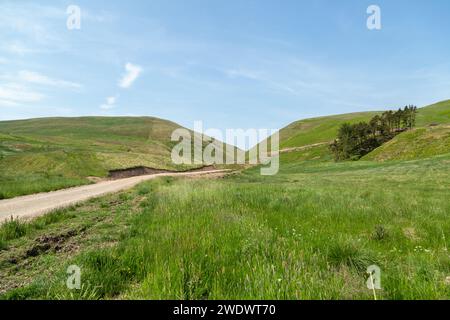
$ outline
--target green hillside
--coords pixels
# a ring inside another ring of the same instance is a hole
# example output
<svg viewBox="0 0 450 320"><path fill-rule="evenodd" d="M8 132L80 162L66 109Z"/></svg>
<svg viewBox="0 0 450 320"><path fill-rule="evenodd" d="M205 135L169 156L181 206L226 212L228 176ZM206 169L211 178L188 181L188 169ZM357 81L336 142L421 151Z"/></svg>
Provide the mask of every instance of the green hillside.
<svg viewBox="0 0 450 320"><path fill-rule="evenodd" d="M405 132L399 135L392 140L378 148L361 159L365 160L387 161L390 160L410 160L426 158L444 154L450 153L450 125L450 100L446 100L420 109L417 115L416 130Z"/></svg>
<svg viewBox="0 0 450 320"><path fill-rule="evenodd" d="M37 192L54 190L66 187L90 183L89 177L106 177L109 170L143 166L165 169L183 169L173 165L170 159L170 153L174 143L170 141L170 135L179 125L170 121L149 117L83 117L79 118L49 118L0 122L0 199ZM288 125L280 131L280 149L286 149L328 142L335 138L338 129L344 122L355 123L368 120L379 112L363 112L301 120ZM449 152L447 141L435 141L439 129L444 133L447 129L440 126L433 131L418 131L402 135L365 158L376 160L410 159ZM433 125L450 124L450 99L418 110L417 128ZM304 150L293 150L282 157L286 162L312 160L331 160L328 149L325 144ZM417 143L410 142L417 135ZM392 149L404 149L396 152Z"/></svg>
<svg viewBox="0 0 450 320"><path fill-rule="evenodd" d="M282 149L303 146L323 142L327 142L333 140L340 126L345 122L354 123L371 120L369 119L378 113L376 112L364 112L360 113L355 113L322 117L308 119L297 121L280 130L280 148Z"/></svg>
<svg viewBox="0 0 450 320"><path fill-rule="evenodd" d="M151 117L82 117L80 118L49 118L0 122L0 198L5 198L37 192L54 190L65 187L90 183L88 176L103 177L107 176L109 170L140 166L144 166L166 169L181 169L171 164L170 153L174 142L170 141L171 132L180 126L173 122Z"/></svg>
<svg viewBox="0 0 450 320"><path fill-rule="evenodd" d="M346 122L351 124L370 120L374 115L381 114L382 110L377 112L363 112L329 116L300 120L292 123L284 128L280 130L280 150L290 151L282 154L282 159L285 162L306 161L313 160L328 161L332 159L331 155L326 145L322 145L312 146L315 144L326 143L332 141L336 136L338 130L341 125ZM425 107L418 109L416 127L426 127L432 125L450 124L450 99ZM431 151L431 147L425 150L405 151L412 155L423 155L428 154L432 155L450 152L450 150L446 149L444 143L439 142L440 146ZM303 147L310 146L304 150L295 150L295 148ZM420 142L414 146L419 148L424 145ZM366 159L375 159L368 156Z"/></svg>
<svg viewBox="0 0 450 320"><path fill-rule="evenodd" d="M366 112L345 114L314 118L297 121L280 130L280 149L304 146L322 142L332 141L335 137L340 126L346 122L351 123L355 123L363 121L369 121L374 115L383 113L380 111L378 112ZM417 117L417 127L426 126L432 124L445 124L450 123L450 99L419 109Z"/></svg>
<svg viewBox="0 0 450 320"><path fill-rule="evenodd" d="M417 124L416 122L417 127L427 126L431 124L450 124L450 100L446 100L420 109L417 115Z"/></svg>
<svg viewBox="0 0 450 320"><path fill-rule="evenodd" d="M443 154L450 153L450 126L444 126L428 127L415 129L401 134L364 157L361 159L366 160L386 161L389 160L409 160L427 158Z"/></svg>

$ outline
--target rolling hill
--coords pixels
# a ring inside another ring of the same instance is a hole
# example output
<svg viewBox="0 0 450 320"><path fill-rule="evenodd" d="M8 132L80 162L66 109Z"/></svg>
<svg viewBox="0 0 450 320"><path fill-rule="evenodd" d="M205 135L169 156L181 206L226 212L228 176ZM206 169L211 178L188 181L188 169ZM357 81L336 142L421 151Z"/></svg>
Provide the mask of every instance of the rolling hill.
<svg viewBox="0 0 450 320"><path fill-rule="evenodd" d="M416 122L417 127L422 127L434 124L446 124L450 123L450 100L446 100L420 109L417 115L417 124Z"/></svg>
<svg viewBox="0 0 450 320"><path fill-rule="evenodd" d="M280 149L282 149L305 146L323 142L329 142L335 137L338 130L341 125L346 122L353 123L370 120L370 118L379 113L377 112L362 112L360 113L354 113L321 117L297 121L280 130Z"/></svg>
<svg viewBox="0 0 450 320"><path fill-rule="evenodd" d="M376 111L372 112L365 112L328 116L302 120L294 122L280 130L280 149L298 147L323 142L328 142L334 139L340 126L345 122L354 123L370 120L374 115L383 113L381 111ZM433 124L445 124L450 123L450 100L446 100L420 109L417 116L417 127L421 127Z"/></svg>
<svg viewBox="0 0 450 320"><path fill-rule="evenodd" d="M375 111L373 112L365 112L336 115L307 119L297 121L292 123L280 130L280 150L285 151L289 151L282 155L282 158L288 162L294 161L315 160L331 160L331 156L326 145L326 144L334 139L340 126L344 123L355 123L370 120L374 115L383 113L380 111ZM446 100L429 106L418 109L416 127L421 128L426 127L431 125L436 126L444 124L450 124L450 100ZM446 143L442 143L441 147L436 147L432 153L428 148L427 150L405 151L406 153L413 154L432 155L450 152L450 148L446 148ZM414 145L417 149L425 145L420 142ZM377 159L377 157L368 155L365 159ZM382 154L381 149L376 153ZM386 160L390 157L386 155ZM445 131L447 129L440 129Z"/></svg>
<svg viewBox="0 0 450 320"><path fill-rule="evenodd" d="M4 198L91 183L90 177L106 177L110 170L144 166L162 169L179 170L190 168L185 166L175 166L170 159L170 152L175 143L170 141L170 135L179 125L173 122L151 117L81 117L79 118L48 118L0 122L0 198ZM442 124L450 124L450 99L419 109L417 117L417 130L399 135L396 139L363 158L369 160L387 160L420 158L450 152L447 138L448 128ZM328 161L332 159L326 144L335 138L338 129L344 122L355 123L368 120L382 111L354 113L314 118L297 121L280 130L280 149L290 151L282 155L282 161L289 162L312 160ZM419 129L433 125L433 129Z"/></svg>
<svg viewBox="0 0 450 320"><path fill-rule="evenodd" d="M89 177L107 177L109 170L144 166L161 169L179 170L189 168L189 166L177 166L172 163L170 156L172 147L176 142L169 141L172 131L181 127L176 123L152 117L81 117L79 118L48 118L0 122L0 198L9 198L14 196L46 191L90 183Z"/></svg>

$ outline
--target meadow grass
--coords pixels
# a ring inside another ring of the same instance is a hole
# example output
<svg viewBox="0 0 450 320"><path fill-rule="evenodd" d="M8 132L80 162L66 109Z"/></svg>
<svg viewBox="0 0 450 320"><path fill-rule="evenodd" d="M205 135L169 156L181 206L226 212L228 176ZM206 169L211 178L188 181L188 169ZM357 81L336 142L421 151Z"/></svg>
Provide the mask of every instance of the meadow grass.
<svg viewBox="0 0 450 320"><path fill-rule="evenodd" d="M2 187L0 190L0 200L11 198L18 196L43 192L47 192L75 186L85 185L90 183L90 181L86 179L73 177L68 177L43 173L36 173L27 175L23 174L11 175L0 174L0 178L2 182Z"/></svg>
<svg viewBox="0 0 450 320"><path fill-rule="evenodd" d="M292 162L282 154L280 174L270 177L260 177L258 167L222 179L180 179L166 178L144 183L130 191L114 196L115 201L124 211L125 220L116 208L110 214L119 219L117 240L113 246L94 246L99 239L91 240L74 253L65 257L53 273L36 276L27 285L5 291L4 299L50 298L59 299L367 299L373 299L373 292L366 287L367 267L375 264L381 268L381 290L377 292L378 299L449 299L450 256L448 250L450 236L449 201L450 156L443 156L425 160L378 163L364 161L339 163L317 162ZM75 218L80 211L85 217L108 216L111 201L101 198L90 203L88 209L81 207L68 210ZM65 285L67 265L80 265L83 286L81 290L68 290ZM8 241L10 248L17 248L23 239L32 236L19 234L17 239ZM46 254L30 259L31 269L40 267L38 261L45 260ZM48 231L44 228L32 231L33 236ZM66 225L67 221L52 223L53 228ZM0 252L0 267L2 258L9 250ZM120 228L124 220L129 228Z"/></svg>

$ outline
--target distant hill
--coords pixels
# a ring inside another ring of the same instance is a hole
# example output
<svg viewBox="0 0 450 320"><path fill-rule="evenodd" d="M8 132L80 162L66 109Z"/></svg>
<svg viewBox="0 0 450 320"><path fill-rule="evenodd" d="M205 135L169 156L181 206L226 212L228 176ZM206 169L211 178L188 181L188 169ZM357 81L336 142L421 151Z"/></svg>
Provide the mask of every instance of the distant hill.
<svg viewBox="0 0 450 320"><path fill-rule="evenodd" d="M188 168L188 166L177 166L173 164L170 157L172 148L177 142L172 142L170 138L173 131L181 126L173 122L151 117L82 117L78 118L48 118L0 122L0 198L8 197L42 191L48 191L70 186L89 183L88 177L106 177L109 170L145 166L155 168L176 170Z"/></svg>
<svg viewBox="0 0 450 320"><path fill-rule="evenodd" d="M362 112L360 113L354 113L321 117L302 120L294 122L280 130L280 148L282 149L305 146L323 142L328 142L334 139L339 128L344 122L355 123L369 120L375 115L379 113L375 112Z"/></svg>
<svg viewBox="0 0 450 320"><path fill-rule="evenodd" d="M336 136L338 130L341 125L346 122L353 123L370 120L374 115L383 113L380 111L375 111L373 112L363 112L329 116L307 119L294 122L280 130L280 147L281 149L305 146L322 142L328 142L333 140ZM417 127L426 126L432 124L445 124L450 123L450 100L446 100L423 108L418 109L417 122Z"/></svg>
<svg viewBox="0 0 450 320"><path fill-rule="evenodd" d="M84 117L80 118L49 118L0 122L0 154L5 155L1 163L7 162L9 166L24 170L24 166L48 168L49 163L54 159L58 163L54 166L70 166L79 161L83 171L91 171L92 175L104 174L105 170L143 165L165 168L173 168L170 161L170 152L172 144L170 138L171 132L180 126L172 122L155 118L145 117L140 118L124 117ZM36 160L40 155L47 158L46 163ZM62 164L61 159L68 163ZM78 168L73 168L78 173ZM98 166L94 162L99 162Z"/></svg>
<svg viewBox="0 0 450 320"><path fill-rule="evenodd" d="M286 150L288 154L282 156L287 162L309 160L332 160L328 148L324 145L313 146L322 143L326 144L334 139L340 126L344 123L355 123L363 121L368 121L375 115L380 114L384 111L374 111L372 112L364 112L327 116L301 120L292 123L280 130L280 150ZM432 125L450 124L450 100L446 100L429 106L418 109L416 128ZM303 150L302 147L312 146ZM298 148L301 150L294 150Z"/></svg>

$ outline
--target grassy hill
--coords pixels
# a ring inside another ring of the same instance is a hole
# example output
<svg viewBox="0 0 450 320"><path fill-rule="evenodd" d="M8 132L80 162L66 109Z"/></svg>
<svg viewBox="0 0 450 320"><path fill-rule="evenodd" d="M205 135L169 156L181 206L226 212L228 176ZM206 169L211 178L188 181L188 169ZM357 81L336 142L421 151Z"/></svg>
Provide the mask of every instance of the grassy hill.
<svg viewBox="0 0 450 320"><path fill-rule="evenodd" d="M365 112L336 115L307 119L301 120L294 122L280 130L280 149L283 150L330 142L334 139L340 126L344 123L357 123L363 121L369 121L374 115L381 114L383 111ZM419 128L434 125L450 124L450 99L425 107L418 109L416 126ZM332 160L327 147L323 145L319 145L303 150L293 150L281 156L286 161L323 160ZM438 154L450 152L450 149L445 149L445 142L439 149L437 146L434 152L428 149L423 151L417 150L415 154ZM417 148L421 148L421 142L415 145Z"/></svg>
<svg viewBox="0 0 450 320"><path fill-rule="evenodd" d="M354 123L370 120L374 115L383 113L379 111L377 112L366 112L337 115L308 119L297 121L280 130L280 149L304 146L322 142L327 142L334 139L340 126L345 122ZM445 124L450 123L450 99L419 109L417 117L417 127L427 126L431 124Z"/></svg>
<svg viewBox="0 0 450 320"><path fill-rule="evenodd" d="M171 149L175 143L170 141L171 132L181 126L173 122L151 117L82 117L80 118L49 118L0 122L0 198L5 198L37 192L54 190L65 187L90 183L88 176L103 177L107 176L109 170L128 168L136 166L145 166L164 169L183 169L172 164L170 157Z"/></svg>
<svg viewBox="0 0 450 320"><path fill-rule="evenodd" d="M409 160L433 157L433 156L450 153L450 126L441 125L441 126L420 128L405 132L399 135L393 139L362 158L364 160L374 160L378 161L397 160Z"/></svg>
<svg viewBox="0 0 450 320"><path fill-rule="evenodd" d="M170 159L170 153L174 143L170 141L170 135L179 125L170 121L149 117L82 117L80 118L50 118L0 122L0 199L37 192L54 190L66 187L90 183L89 177L106 177L109 170L127 168L137 166L145 166L166 169L183 169L173 165ZM280 131L280 149L286 149L333 141L339 127L345 122L354 123L368 120L379 112L364 112L307 119L294 122ZM400 136L389 144L369 155L366 159L379 160L406 159L450 152L447 142L433 140L439 133L437 129L421 135L418 131ZM419 109L417 117L417 128L424 127L434 124L450 124L450 100ZM315 160L328 161L332 158L326 145L322 145L304 150L295 150L281 156L284 162ZM404 152L393 152L393 148L404 148ZM415 143L407 143L416 136L419 140ZM440 126L442 132L448 130ZM435 141L429 146L428 141Z"/></svg>
<svg viewBox="0 0 450 320"><path fill-rule="evenodd" d="M450 124L450 100L446 100L420 109L417 115L417 121L416 125L419 127L427 126L431 124Z"/></svg>
<svg viewBox="0 0 450 320"><path fill-rule="evenodd" d="M446 100L420 109L418 111L416 125L416 129L401 134L362 158L362 160L374 160L378 161L399 160L410 160L426 158L444 154L450 153L450 100Z"/></svg>
<svg viewBox="0 0 450 320"><path fill-rule="evenodd" d="M333 140L340 126L345 122L356 123L363 121L367 121L375 115L379 113L376 112L364 112L360 113L355 113L322 117L308 119L297 121L280 130L280 147L281 149L304 146L322 142L327 142Z"/></svg>

